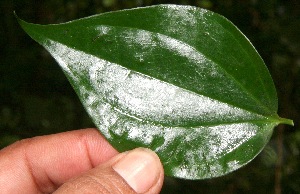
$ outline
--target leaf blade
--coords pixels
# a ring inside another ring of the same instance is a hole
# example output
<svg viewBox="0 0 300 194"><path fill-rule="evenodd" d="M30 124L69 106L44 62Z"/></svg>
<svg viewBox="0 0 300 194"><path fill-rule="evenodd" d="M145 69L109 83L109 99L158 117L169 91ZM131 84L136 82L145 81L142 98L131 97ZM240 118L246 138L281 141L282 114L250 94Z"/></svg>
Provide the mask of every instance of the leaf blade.
<svg viewBox="0 0 300 194"><path fill-rule="evenodd" d="M162 160L166 174L189 179L202 179L224 175L244 165L253 159L270 139L273 127L280 123L292 123L287 120L282 120L277 115L277 101L275 88L271 78L262 60L253 47L240 31L226 19L209 11L185 6L163 5L122 11L99 15L63 24L43 26L20 22L25 31L46 48L59 63L98 128L119 151L123 151L142 146L156 151Z"/></svg>

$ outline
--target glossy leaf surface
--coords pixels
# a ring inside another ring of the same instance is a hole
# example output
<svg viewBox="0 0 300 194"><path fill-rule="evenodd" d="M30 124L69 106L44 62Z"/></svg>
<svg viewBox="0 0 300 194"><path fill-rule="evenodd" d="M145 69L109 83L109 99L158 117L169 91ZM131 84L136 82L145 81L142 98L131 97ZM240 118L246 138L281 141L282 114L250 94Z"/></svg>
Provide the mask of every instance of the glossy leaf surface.
<svg viewBox="0 0 300 194"><path fill-rule="evenodd" d="M275 88L266 66L252 45L234 25L222 16L206 10L188 6L160 5L150 7L107 13L56 25L37 25L19 21L24 30L35 40L45 47L59 63L95 124L116 149L123 151L139 147L146 147L155 151L163 163L166 175L190 179L201 179L221 176L241 167L253 159L267 143L275 126L281 123L293 124L290 120L280 118L277 114L277 100Z"/></svg>

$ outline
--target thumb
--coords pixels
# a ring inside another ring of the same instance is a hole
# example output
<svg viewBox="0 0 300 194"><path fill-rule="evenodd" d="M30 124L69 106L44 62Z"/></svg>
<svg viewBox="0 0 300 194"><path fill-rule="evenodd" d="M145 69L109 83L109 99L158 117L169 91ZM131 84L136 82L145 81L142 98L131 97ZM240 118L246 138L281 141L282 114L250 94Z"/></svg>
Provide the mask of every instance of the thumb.
<svg viewBox="0 0 300 194"><path fill-rule="evenodd" d="M122 153L114 157L106 163L100 165L84 174L65 183L54 193L57 194L63 194L70 193L74 194L78 193L82 194L86 193L117 194L131 193L152 194L156 194L160 192L163 183L164 175L162 165L157 155L151 150L143 148L139 148Z"/></svg>

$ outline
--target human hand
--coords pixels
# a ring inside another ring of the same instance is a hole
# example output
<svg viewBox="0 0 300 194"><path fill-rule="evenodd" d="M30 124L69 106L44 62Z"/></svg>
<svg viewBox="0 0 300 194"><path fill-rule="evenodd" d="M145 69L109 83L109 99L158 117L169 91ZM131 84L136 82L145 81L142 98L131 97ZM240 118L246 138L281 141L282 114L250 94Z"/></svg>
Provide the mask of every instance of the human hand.
<svg viewBox="0 0 300 194"><path fill-rule="evenodd" d="M27 193L51 193L62 194L69 193L76 194L93 193L116 194L139 193L152 194L159 193L161 189L164 177L162 164L156 154L148 149L140 148L130 151L122 153L118 153L104 138L96 129L85 129L52 135L38 137L22 140L5 148L0 151L0 190L2 194Z"/></svg>

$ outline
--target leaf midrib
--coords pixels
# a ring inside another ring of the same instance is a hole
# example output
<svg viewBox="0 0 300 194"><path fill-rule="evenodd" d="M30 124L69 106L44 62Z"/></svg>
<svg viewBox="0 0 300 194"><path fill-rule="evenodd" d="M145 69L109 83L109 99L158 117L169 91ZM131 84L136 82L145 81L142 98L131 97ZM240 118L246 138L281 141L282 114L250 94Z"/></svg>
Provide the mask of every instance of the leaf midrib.
<svg viewBox="0 0 300 194"><path fill-rule="evenodd" d="M223 125L237 124L248 123L264 124L271 123L269 124L273 123L274 125L278 125L280 122L274 117L263 117L266 119L252 119L240 120L224 122L225 121L219 122L210 122L199 125L187 125L189 126L183 125L167 125L163 123L152 121L154 120L150 120L142 118L136 115L132 116L129 114L124 113L123 111L110 104L110 103L105 100L102 100L105 102L111 105L112 108L119 113L126 117L128 117L135 120L140 120L140 122L149 123L150 123L157 126L168 127L175 128L173 127L190 128L210 127L213 127Z"/></svg>

